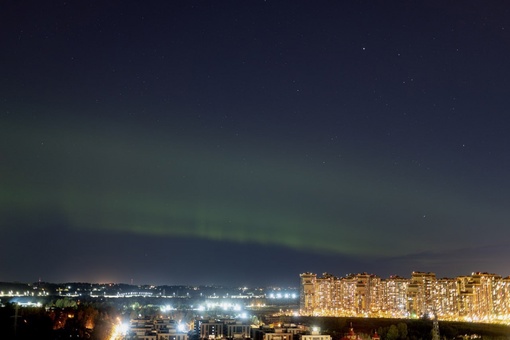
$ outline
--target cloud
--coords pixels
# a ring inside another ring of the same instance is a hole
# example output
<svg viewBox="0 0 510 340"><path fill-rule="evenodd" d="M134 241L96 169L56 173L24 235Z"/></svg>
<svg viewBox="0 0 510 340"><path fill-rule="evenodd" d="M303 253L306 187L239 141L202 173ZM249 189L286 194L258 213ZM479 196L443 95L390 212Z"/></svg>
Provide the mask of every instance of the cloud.
<svg viewBox="0 0 510 340"><path fill-rule="evenodd" d="M393 257L386 259L386 265L390 271L397 270L401 273L405 269L412 271L426 271L435 272L440 277L453 277L463 275L469 275L473 272L488 272L498 274L505 276L510 274L506 259L510 256L510 245L503 243L489 245L468 247L460 248L450 248L439 251L435 251L414 253L402 256Z"/></svg>

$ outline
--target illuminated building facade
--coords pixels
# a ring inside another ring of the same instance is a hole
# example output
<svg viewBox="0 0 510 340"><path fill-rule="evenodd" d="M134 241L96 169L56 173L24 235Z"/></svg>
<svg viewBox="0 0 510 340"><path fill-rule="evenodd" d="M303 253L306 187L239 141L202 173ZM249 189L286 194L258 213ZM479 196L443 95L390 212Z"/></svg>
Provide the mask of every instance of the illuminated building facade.
<svg viewBox="0 0 510 340"><path fill-rule="evenodd" d="M247 324L244 324L240 322L236 322L235 324L228 324L227 327L227 338L243 339L247 338L251 338L251 325Z"/></svg>
<svg viewBox="0 0 510 340"><path fill-rule="evenodd" d="M380 292L381 290L381 315L395 318L400 318L407 317L407 289L409 284L409 280L398 276L392 276L389 278L381 281Z"/></svg>
<svg viewBox="0 0 510 340"><path fill-rule="evenodd" d="M443 319L456 319L458 315L459 296L458 291L457 280L449 278L441 278L436 281L435 286L435 294L436 298L433 302L433 309L438 315L442 315Z"/></svg>
<svg viewBox="0 0 510 340"><path fill-rule="evenodd" d="M410 284L408 285L407 296L408 294L407 303L407 311L413 316L420 316L429 313L434 312L434 303L436 300L436 292L435 287L436 281L436 277L434 273L417 272L413 272L411 278Z"/></svg>
<svg viewBox="0 0 510 340"><path fill-rule="evenodd" d="M300 292L300 309L304 315L309 315L313 314L313 310L316 309L315 294L316 286L316 274L308 273L304 273L300 275L301 279Z"/></svg>
<svg viewBox="0 0 510 340"><path fill-rule="evenodd" d="M200 325L200 338L203 339L218 339L224 337L224 323L222 322L217 322L214 320L212 320L208 322L202 322Z"/></svg>
<svg viewBox="0 0 510 340"><path fill-rule="evenodd" d="M371 274L351 274L339 278L327 273L320 277L312 273L301 274L301 282L300 311L301 315L326 316L358 316L402 318L417 318L434 314L441 320L451 320L510 323L510 277L502 278L500 275L476 272L469 276L460 276L456 278L442 278L438 279L434 273L426 272L413 272L410 279L394 276L384 279Z"/></svg>

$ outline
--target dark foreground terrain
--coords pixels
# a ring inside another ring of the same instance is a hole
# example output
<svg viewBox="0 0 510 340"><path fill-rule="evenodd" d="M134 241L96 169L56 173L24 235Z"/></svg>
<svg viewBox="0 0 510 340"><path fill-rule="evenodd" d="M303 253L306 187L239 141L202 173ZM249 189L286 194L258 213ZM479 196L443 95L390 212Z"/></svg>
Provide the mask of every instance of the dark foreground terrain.
<svg viewBox="0 0 510 340"><path fill-rule="evenodd" d="M357 318L315 317L294 317L291 322L298 323L302 323L321 327L322 333L330 334L334 340L340 340L349 330L351 323L355 332L363 338L368 338L376 332L378 333L382 340L427 340L432 338L432 332L433 322L430 320L420 319L416 320L402 319ZM502 325L459 322L445 322L439 321L439 328L441 339L470 338L468 339L501 340L510 339L510 326Z"/></svg>
<svg viewBox="0 0 510 340"><path fill-rule="evenodd" d="M81 338L102 340L107 339L118 317L130 318L128 314L122 314L118 307L106 302L77 303L66 299L57 299L50 307L18 308L13 304L7 303L0 310L0 329L2 333L0 339L58 339ZM332 336L332 340L340 340L348 333L351 326L361 339L368 340L377 332L382 340L432 340L433 320L422 319L416 320L398 319L362 318L312 317L289 317L281 319L272 317L265 316L259 315L260 319L267 323L286 322L320 327L323 334L328 334ZM446 340L460 339L465 340L475 339L494 340L510 340L510 326L490 324L483 324L456 322L439 322L440 338Z"/></svg>

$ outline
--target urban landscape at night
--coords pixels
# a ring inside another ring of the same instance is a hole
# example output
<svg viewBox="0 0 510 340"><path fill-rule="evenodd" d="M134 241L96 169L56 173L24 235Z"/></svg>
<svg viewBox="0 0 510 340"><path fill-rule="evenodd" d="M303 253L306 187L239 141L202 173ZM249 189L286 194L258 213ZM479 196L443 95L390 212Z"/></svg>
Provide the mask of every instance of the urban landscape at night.
<svg viewBox="0 0 510 340"><path fill-rule="evenodd" d="M0 8L0 339L183 340L235 339L268 340L510 340L510 4L504 0L350 0L150 0L72 1L2 0Z"/></svg>
<svg viewBox="0 0 510 340"><path fill-rule="evenodd" d="M395 321L400 329L409 327L402 320L428 321L432 323L431 339L438 340L441 327L450 327L447 323L464 322L475 324L510 325L510 277L503 278L499 275L479 272L454 278L437 278L433 272L412 272L410 278L397 277L381 278L370 273L349 274L339 278L325 272L321 277L309 272L300 274L300 288L277 287L263 288L204 286L163 286L108 283L68 283L60 284L41 282L30 284L0 282L0 304L2 312L14 310L15 315L1 320L2 328L14 338L20 333L22 338L31 332L23 329L29 319L36 332L47 332L48 339L65 336L104 339L181 340L200 339L327 340L339 338L338 329L328 327L320 332L321 319L336 319L345 329L347 320L351 320L350 329L342 339L354 336L354 339L394 339L389 327L379 327L366 333L353 333L352 322L357 322L361 330L366 331L366 325L358 320L377 319ZM29 318L34 312L47 318L46 330ZM401 334L398 338L408 338ZM477 338L481 334L471 334Z"/></svg>
<svg viewBox="0 0 510 340"><path fill-rule="evenodd" d="M338 278L326 273L321 277L311 273L301 274L300 315L335 316L380 317L392 318L422 318L428 315L440 320L499 323L510 324L510 277L503 278L499 275L479 272L470 275L453 278L437 278L434 272L413 272L410 279L395 276L384 279L365 273Z"/></svg>

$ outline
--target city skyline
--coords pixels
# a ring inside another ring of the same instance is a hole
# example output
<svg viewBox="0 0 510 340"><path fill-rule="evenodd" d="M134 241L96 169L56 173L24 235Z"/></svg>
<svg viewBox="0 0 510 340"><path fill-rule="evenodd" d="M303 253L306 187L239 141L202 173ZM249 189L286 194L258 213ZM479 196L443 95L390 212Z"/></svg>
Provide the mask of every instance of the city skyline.
<svg viewBox="0 0 510 340"><path fill-rule="evenodd" d="M350 274L340 277L324 272L322 276L309 272L300 274L300 287L234 287L194 286L190 285L168 286L78 282L57 284L44 282L29 284L0 282L0 296L25 306L40 305L49 298L57 296L62 298L77 299L111 298L115 300L122 298L142 298L148 303L156 303L166 310L171 310L175 304L179 305L183 302L202 311L220 309L241 311L243 307L264 308L270 306L285 306L287 315L416 319L433 318L443 321L457 321L510 324L510 276L504 277L496 273L477 272L452 278L437 277L435 273L414 271L409 278L397 276L382 278L373 274L364 273Z"/></svg>
<svg viewBox="0 0 510 340"><path fill-rule="evenodd" d="M43 2L30 0L0 4L0 76L0 281L100 282L130 282L168 284L298 285L295 273L337 271L347 273L362 270L381 276L404 275L414 270L452 276L481 271L510 275L510 215L509 90L510 86L510 11L504 2L391 1L352 2L262 1L245 2L173 1Z"/></svg>
<svg viewBox="0 0 510 340"><path fill-rule="evenodd" d="M189 283L183 282L177 284L161 283L157 284L153 282L137 282L111 281L45 281L40 278L36 281L0 281L3 284L40 284L63 285L71 283L81 284L102 285L123 285L135 287L185 287L191 289L195 287L247 289L267 289L271 290L292 289L299 289L300 284L299 279L296 279L296 286L288 285L285 283L279 284L275 283L270 285L252 285L248 286L244 285L205 284ZM502 275L498 273L482 271L467 273L462 273L458 275L452 276L436 275L436 272L432 271L425 272L416 270L403 275L394 275L382 276L375 273L364 271L359 271L345 272L340 274L333 274L334 271L323 271L322 276L327 278L342 279L342 278L355 277L360 275L364 276L375 277L382 279L398 279L411 280L415 274L430 274L439 279L454 279L462 277L467 277L475 275L487 275L496 276L505 279L510 279L510 275ZM311 271L308 271L298 275L311 274L316 276L320 274Z"/></svg>
<svg viewBox="0 0 510 340"><path fill-rule="evenodd" d="M352 316L363 317L402 318L426 318L447 321L458 321L500 323L510 324L510 276L505 278L500 275L479 272L453 278L437 278L434 272L413 272L410 279L396 276L387 278L381 278L375 275L365 274L352 274L341 278L325 273L321 276L308 272L300 274L301 279L300 298L300 315L347 317Z"/></svg>

